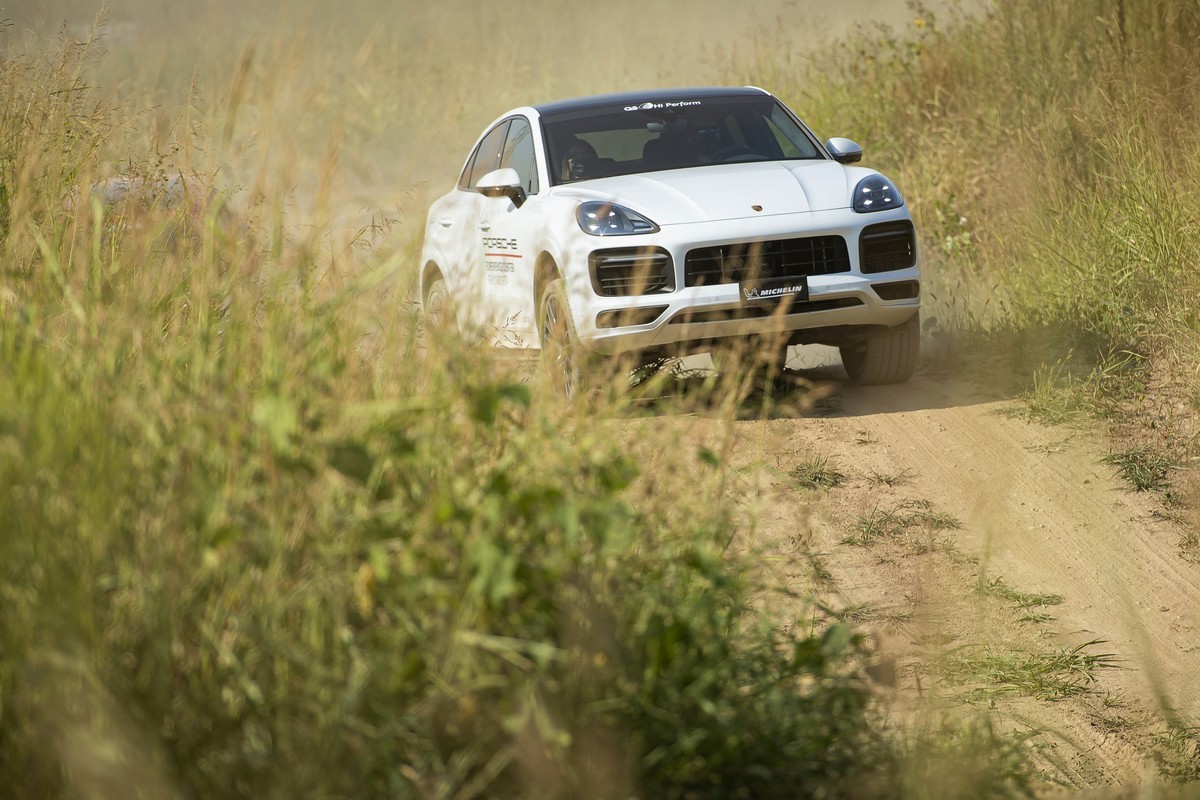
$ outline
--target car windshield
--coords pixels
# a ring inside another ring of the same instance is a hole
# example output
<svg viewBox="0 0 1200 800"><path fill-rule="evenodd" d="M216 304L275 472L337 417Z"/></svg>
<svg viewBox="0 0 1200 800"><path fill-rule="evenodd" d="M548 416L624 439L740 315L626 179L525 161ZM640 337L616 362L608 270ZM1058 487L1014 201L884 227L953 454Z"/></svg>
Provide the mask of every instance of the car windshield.
<svg viewBox="0 0 1200 800"><path fill-rule="evenodd" d="M553 185L597 178L735 162L813 159L824 158L813 139L773 97L740 96L708 98L564 112L542 118Z"/></svg>

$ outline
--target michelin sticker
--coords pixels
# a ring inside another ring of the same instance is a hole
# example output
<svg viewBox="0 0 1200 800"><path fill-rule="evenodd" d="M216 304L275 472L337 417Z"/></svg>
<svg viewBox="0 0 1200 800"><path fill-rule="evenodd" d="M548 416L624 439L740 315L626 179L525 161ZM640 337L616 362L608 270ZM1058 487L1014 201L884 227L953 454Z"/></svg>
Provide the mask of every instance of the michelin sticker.
<svg viewBox="0 0 1200 800"><path fill-rule="evenodd" d="M775 287L763 287L743 286L743 293L746 301L762 301L778 299L792 295L804 298L807 292L806 284L802 283Z"/></svg>
<svg viewBox="0 0 1200 800"><path fill-rule="evenodd" d="M804 291L804 285L792 285L788 286L761 289L753 287L746 287L745 292L747 299L764 299L777 297Z"/></svg>

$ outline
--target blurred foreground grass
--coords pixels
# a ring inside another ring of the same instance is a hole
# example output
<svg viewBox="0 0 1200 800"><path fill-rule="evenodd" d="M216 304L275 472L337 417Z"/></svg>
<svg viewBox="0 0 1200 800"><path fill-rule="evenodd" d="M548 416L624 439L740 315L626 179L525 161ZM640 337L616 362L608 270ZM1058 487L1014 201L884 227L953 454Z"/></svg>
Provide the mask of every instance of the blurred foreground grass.
<svg viewBox="0 0 1200 800"><path fill-rule="evenodd" d="M209 19L235 19L260 37L206 38L165 7L138 24L177 38L149 52L153 85L122 94L136 51L79 36L45 39L8 28L0 74L0 783L15 797L123 797L132 783L147 797L432 796L594 797L1005 796L1025 790L1031 774L1018 745L994 733L990 723L917 722L898 736L878 719L860 669L871 653L846 624L817 623L806 597L773 582L742 545L722 447L704 448L651 419L617 423L620 405L582 421L562 412L516 369L441 330L424 331L404 301L421 206L352 208L368 222L340 228L357 183L403 178L423 158L454 164L479 126L518 100L580 93L591 75L529 65L525 83L483 55L445 71L430 41L351 8L330 40L315 5L283 18L275 5L238 17L232 3L211 2ZM1098 360L1131 351L1184 377L1196 343L1194 187L1198 13L1186 2L1086 2L1056 9L1017 0L986 15L939 24L916 9L915 39L863 33L817 67L796 56L786 28L708 54L712 75L778 90L825 135L852 134L908 189L945 331L976 334L998 330L1093 343ZM89 201L87 187L118 172L154 183L182 173L215 190L198 205L108 207ZM523 50L484 20L454 33L493 60ZM594 90L657 82L657 64L633 60ZM500 70L509 82L482 100Z"/></svg>

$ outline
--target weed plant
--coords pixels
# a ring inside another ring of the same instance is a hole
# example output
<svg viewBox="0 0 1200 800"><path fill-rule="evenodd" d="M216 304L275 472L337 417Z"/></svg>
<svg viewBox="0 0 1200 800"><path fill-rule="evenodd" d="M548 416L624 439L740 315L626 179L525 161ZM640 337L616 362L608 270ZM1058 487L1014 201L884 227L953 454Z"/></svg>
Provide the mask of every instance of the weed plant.
<svg viewBox="0 0 1200 800"><path fill-rule="evenodd" d="M1012 602L1018 609L1027 610L1037 607L1060 605L1065 600L1063 596L1053 593L1042 594L1025 592L1016 589L1007 584L1000 576L989 581L981 580L978 589L981 594Z"/></svg>
<svg viewBox="0 0 1200 800"><path fill-rule="evenodd" d="M790 473L800 487L812 490L837 487L845 481L845 475L834 466L830 465L828 456L816 456L803 462Z"/></svg>
<svg viewBox="0 0 1200 800"><path fill-rule="evenodd" d="M948 513L937 511L926 501L905 501L888 508L881 508L877 506L857 520L854 526L855 533L845 538L842 543L868 548L881 541L902 543L916 552L954 549L951 541L933 538L933 534L961 528L961 522Z"/></svg>
<svg viewBox="0 0 1200 800"><path fill-rule="evenodd" d="M1175 724L1166 732L1156 737L1154 754L1157 768L1167 777L1181 783L1189 783L1194 787L1195 783L1200 780L1200 729L1190 728Z"/></svg>
<svg viewBox="0 0 1200 800"><path fill-rule="evenodd" d="M1169 478L1170 472L1177 467L1167 458L1160 454L1141 449L1118 453L1113 453L1103 458L1104 462L1117 468L1132 487L1137 491L1168 491L1170 487Z"/></svg>
<svg viewBox="0 0 1200 800"><path fill-rule="evenodd" d="M988 646L980 648L966 648L948 655L943 673L946 680L954 684L979 684L967 694L972 699L986 701L992 694L1014 692L1051 701L1082 694L1091 690L1098 670L1118 667L1118 658L1114 654L1092 653L1087 649L1103 642L1091 641L1072 648L1056 647L1048 651L1030 652L997 651Z"/></svg>

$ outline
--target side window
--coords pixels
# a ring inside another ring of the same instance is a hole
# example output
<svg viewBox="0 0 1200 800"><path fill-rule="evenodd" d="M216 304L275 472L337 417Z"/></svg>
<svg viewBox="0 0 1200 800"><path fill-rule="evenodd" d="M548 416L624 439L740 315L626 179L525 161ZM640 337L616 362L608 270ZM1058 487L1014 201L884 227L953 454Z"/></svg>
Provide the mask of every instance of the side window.
<svg viewBox="0 0 1200 800"><path fill-rule="evenodd" d="M520 116L512 119L500 166L513 168L519 175L526 193L532 195L537 193L539 188L535 156L531 126L527 120Z"/></svg>
<svg viewBox="0 0 1200 800"><path fill-rule="evenodd" d="M766 121L785 158L799 158L808 159L819 158L818 152L809 139L780 106L777 104L773 107L771 115Z"/></svg>
<svg viewBox="0 0 1200 800"><path fill-rule="evenodd" d="M775 125L773 121L768 119L767 125L778 147L783 158L794 159L804 157L794 143L784 135L782 131Z"/></svg>
<svg viewBox="0 0 1200 800"><path fill-rule="evenodd" d="M741 127L747 141L747 146L760 155L773 159L778 159L785 156L775 135L775 130L768 119L757 114L752 113L745 115L740 121Z"/></svg>
<svg viewBox="0 0 1200 800"><path fill-rule="evenodd" d="M480 143L472 163L468 188L474 188L480 179L488 173L499 168L502 150L509 127L509 120L504 120L489 132Z"/></svg>

